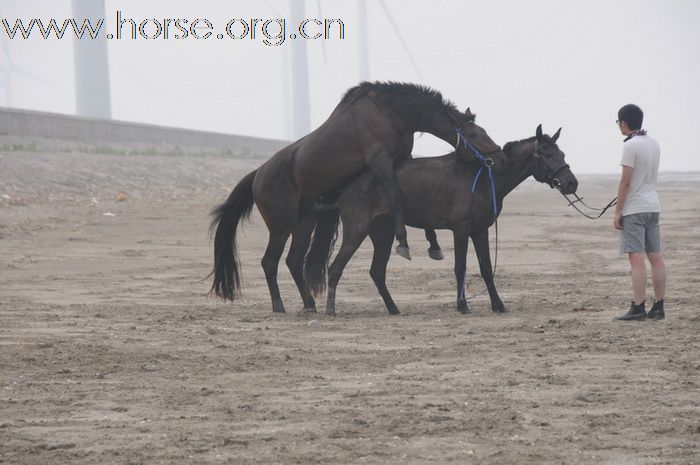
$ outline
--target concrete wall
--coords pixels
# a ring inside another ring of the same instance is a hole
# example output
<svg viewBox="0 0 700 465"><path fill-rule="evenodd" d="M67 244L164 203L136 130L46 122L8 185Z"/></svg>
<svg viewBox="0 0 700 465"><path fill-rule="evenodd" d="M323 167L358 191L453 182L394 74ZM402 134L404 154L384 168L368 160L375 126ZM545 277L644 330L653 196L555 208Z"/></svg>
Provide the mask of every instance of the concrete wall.
<svg viewBox="0 0 700 465"><path fill-rule="evenodd" d="M6 108L0 108L0 135L44 138L97 144L104 143L131 144L148 144L187 147L212 148L242 153L256 154L264 156L270 156L289 143L285 141L175 128L146 124L87 118L58 114Z"/></svg>

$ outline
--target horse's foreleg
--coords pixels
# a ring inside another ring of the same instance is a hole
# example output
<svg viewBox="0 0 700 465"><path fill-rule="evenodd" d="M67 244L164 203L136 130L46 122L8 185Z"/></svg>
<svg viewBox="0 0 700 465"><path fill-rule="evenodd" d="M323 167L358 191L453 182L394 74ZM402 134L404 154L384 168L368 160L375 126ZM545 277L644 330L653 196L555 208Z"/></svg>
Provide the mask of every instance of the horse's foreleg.
<svg viewBox="0 0 700 465"><path fill-rule="evenodd" d="M344 222L342 244L333 262L330 266L328 272L328 280L327 299L326 314L330 316L335 316L336 312L335 301L336 289L345 267L349 261L361 244L367 234L367 230L362 230L356 225L346 225Z"/></svg>
<svg viewBox="0 0 700 465"><path fill-rule="evenodd" d="M284 313L285 309L281 298L277 281L277 274L279 261L290 233L276 233L270 232L270 235L267 248L264 255L261 263L264 271L272 301L273 308L273 312L280 313Z"/></svg>
<svg viewBox="0 0 700 465"><path fill-rule="evenodd" d="M454 242L455 264L454 270L457 284L457 308L459 312L466 314L471 312L468 306L466 298L465 283L466 268L468 241L468 235L466 231L458 230L453 230Z"/></svg>
<svg viewBox="0 0 700 465"><path fill-rule="evenodd" d="M495 286L492 266L489 247L489 241L488 228L482 231L471 235L478 260L482 277L487 287L491 302L492 310L498 313L507 313L508 311L501 300Z"/></svg>
<svg viewBox="0 0 700 465"><path fill-rule="evenodd" d="M390 257L393 240L392 228L389 220L385 216L375 219L370 230L370 237L373 243L374 251L370 274L384 302L389 314L396 315L400 313L386 286L386 270L388 261Z"/></svg>
<svg viewBox="0 0 700 465"><path fill-rule="evenodd" d="M407 259L411 259L410 251L407 240L407 235L404 217L403 206L393 165L393 161L388 153L379 152L368 158L368 164L373 174L377 177L389 196L391 211L395 221L395 235L399 243L395 251L401 256Z"/></svg>
<svg viewBox="0 0 700 465"><path fill-rule="evenodd" d="M428 241L430 245L428 251L429 257L434 260L443 260L444 258L441 248L437 240L437 236L435 230L431 229L425 229L425 236Z"/></svg>
<svg viewBox="0 0 700 465"><path fill-rule="evenodd" d="M301 218L292 235L292 242L286 260L287 265L298 289L304 304L304 311L312 313L316 311L315 302L304 277L303 268L305 255L309 247L313 230L316 223L316 219L312 213Z"/></svg>

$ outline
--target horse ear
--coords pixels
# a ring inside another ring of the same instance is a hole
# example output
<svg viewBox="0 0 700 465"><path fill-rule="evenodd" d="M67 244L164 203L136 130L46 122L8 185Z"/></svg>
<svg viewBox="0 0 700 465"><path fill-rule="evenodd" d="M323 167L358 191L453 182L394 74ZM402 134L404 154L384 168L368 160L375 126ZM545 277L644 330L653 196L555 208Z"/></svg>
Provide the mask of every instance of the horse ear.
<svg viewBox="0 0 700 465"><path fill-rule="evenodd" d="M472 116L472 114L469 106L465 112L465 114L467 117L468 118Z"/></svg>
<svg viewBox="0 0 700 465"><path fill-rule="evenodd" d="M536 130L536 137L538 141L541 141L542 139L543 134L542 133L542 126L543 125L539 124Z"/></svg>
<svg viewBox="0 0 700 465"><path fill-rule="evenodd" d="M557 131L552 137L552 142L555 144L560 135L562 128L560 127Z"/></svg>

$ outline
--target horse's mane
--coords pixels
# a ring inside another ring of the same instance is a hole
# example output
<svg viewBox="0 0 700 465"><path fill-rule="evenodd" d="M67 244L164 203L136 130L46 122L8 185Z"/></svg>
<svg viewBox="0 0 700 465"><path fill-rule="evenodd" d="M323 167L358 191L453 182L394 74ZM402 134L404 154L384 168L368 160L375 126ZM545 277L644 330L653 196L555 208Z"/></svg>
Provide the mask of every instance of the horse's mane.
<svg viewBox="0 0 700 465"><path fill-rule="evenodd" d="M507 153L508 154L513 149L517 146L522 144L524 143L528 143L533 141L537 138L535 136L527 138L516 141L511 141L506 143L503 147L503 151Z"/></svg>
<svg viewBox="0 0 700 465"><path fill-rule="evenodd" d="M451 115L455 113L464 118L466 114L459 111L454 103L444 98L440 92L427 86L412 83L392 82L383 82L379 81L369 82L365 81L356 86L349 89L344 95L339 105L347 105L351 104L360 98L368 95L373 92L372 98L395 112L406 121L422 126L427 124L436 112L446 112Z"/></svg>
<svg viewBox="0 0 700 465"><path fill-rule="evenodd" d="M527 138L521 140L508 142L504 145L503 150L507 154L516 146L525 143L534 142L536 139L535 135L531 137ZM546 134L543 134L542 137L545 143L551 143L552 141L550 136Z"/></svg>

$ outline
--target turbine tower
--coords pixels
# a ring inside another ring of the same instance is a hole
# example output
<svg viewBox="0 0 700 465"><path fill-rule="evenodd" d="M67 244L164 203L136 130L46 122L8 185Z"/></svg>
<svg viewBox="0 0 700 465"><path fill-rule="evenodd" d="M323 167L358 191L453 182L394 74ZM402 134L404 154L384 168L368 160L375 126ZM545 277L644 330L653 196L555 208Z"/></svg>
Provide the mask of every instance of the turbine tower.
<svg viewBox="0 0 700 465"><path fill-rule="evenodd" d="M108 56L106 35L102 33L99 37L93 39L89 37L75 38L74 49L75 85L76 101L76 113L80 116L107 119L111 119L111 100ZM105 18L105 0L72 0L73 16L78 23L88 19L94 24L101 19Z"/></svg>
<svg viewBox="0 0 700 465"><path fill-rule="evenodd" d="M301 138L310 132L310 104L309 87L308 58L306 40L297 36L296 39L292 39L290 45L291 51L290 55L291 61L290 73L291 81L291 90L292 96L291 100L292 110L292 135L294 139ZM305 17L305 9L304 0L289 0L292 24L298 25ZM292 34L298 35L299 31L294 31Z"/></svg>
<svg viewBox="0 0 700 465"><path fill-rule="evenodd" d="M359 51L359 75L360 81L369 81L369 55L368 32L367 0L358 0L358 29Z"/></svg>

